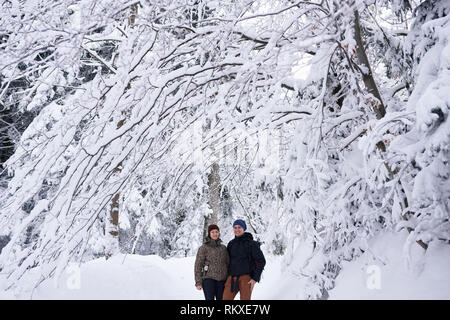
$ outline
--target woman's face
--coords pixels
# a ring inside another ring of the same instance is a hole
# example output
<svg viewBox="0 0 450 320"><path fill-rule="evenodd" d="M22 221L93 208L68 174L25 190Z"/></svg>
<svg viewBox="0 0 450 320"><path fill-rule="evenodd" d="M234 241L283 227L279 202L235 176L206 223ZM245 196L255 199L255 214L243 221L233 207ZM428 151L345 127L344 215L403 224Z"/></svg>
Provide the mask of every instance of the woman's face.
<svg viewBox="0 0 450 320"><path fill-rule="evenodd" d="M211 239L216 240L219 238L220 234L220 232L216 229L214 229L210 231L210 235Z"/></svg>

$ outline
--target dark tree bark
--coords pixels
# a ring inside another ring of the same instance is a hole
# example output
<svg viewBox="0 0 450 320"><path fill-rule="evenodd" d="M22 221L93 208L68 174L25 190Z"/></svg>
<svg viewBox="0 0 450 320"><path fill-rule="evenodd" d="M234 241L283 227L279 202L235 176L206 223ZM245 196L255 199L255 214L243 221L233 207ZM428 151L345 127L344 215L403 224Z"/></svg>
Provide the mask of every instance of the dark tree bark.
<svg viewBox="0 0 450 320"><path fill-rule="evenodd" d="M356 9L354 12L355 19L354 20L355 36L355 40L357 44L356 51L357 58L358 62L358 67L363 77L363 81L367 91L375 97L379 101L366 101L372 105L373 111L375 112L377 119L383 118L386 113L385 107L377 86L373 77L373 75L364 47L364 45L361 34L361 28L360 23L359 14Z"/></svg>

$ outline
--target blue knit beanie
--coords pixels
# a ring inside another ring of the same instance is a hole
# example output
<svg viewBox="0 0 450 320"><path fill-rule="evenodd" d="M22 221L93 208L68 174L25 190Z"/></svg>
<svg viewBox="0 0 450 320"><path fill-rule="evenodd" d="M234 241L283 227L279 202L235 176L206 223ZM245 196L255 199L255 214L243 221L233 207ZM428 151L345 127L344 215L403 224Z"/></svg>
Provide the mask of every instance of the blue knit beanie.
<svg viewBox="0 0 450 320"><path fill-rule="evenodd" d="M242 219L237 219L233 224L233 228L236 225L238 225L242 227L244 231L245 231L247 227L246 228L246 224L245 221L241 220Z"/></svg>

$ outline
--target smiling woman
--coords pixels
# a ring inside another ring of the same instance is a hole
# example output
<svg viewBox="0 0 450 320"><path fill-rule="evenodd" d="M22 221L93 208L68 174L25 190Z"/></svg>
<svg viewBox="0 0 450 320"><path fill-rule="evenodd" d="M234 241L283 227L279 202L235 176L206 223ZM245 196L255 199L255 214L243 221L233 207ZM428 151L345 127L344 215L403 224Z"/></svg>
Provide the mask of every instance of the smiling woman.
<svg viewBox="0 0 450 320"><path fill-rule="evenodd" d="M195 284L198 290L203 290L206 300L222 300L223 293L225 282L228 272L229 258L227 248L222 243L220 237L220 231L218 226L214 224L208 226L208 235L203 245L198 250L195 262L194 270L195 278Z"/></svg>

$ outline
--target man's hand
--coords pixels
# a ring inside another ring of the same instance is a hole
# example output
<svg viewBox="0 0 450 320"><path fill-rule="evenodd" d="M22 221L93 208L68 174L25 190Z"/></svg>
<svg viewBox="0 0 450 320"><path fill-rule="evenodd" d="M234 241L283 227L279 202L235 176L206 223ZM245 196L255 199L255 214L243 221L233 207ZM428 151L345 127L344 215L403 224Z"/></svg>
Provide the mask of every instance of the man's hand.
<svg viewBox="0 0 450 320"><path fill-rule="evenodd" d="M250 284L250 290L252 291L256 282L256 281L252 279L247 283Z"/></svg>
<svg viewBox="0 0 450 320"><path fill-rule="evenodd" d="M198 285L196 286L197 290L202 290L202 286L200 285Z"/></svg>

